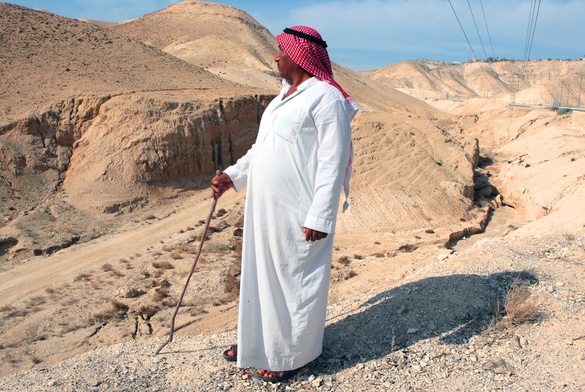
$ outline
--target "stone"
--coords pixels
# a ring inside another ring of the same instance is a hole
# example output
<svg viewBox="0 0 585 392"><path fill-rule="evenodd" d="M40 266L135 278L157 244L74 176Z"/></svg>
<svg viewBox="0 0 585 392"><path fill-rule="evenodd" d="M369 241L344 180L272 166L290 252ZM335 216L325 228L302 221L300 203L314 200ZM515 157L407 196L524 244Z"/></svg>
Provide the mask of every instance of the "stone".
<svg viewBox="0 0 585 392"><path fill-rule="evenodd" d="M513 373L515 369L510 365L503 359L499 358L500 359L496 359L488 361L482 365L482 369L487 371L491 371L496 374Z"/></svg>
<svg viewBox="0 0 585 392"><path fill-rule="evenodd" d="M139 292L132 287L130 286L123 286L119 288L118 287L117 293L116 295L121 298L134 298L138 296Z"/></svg>

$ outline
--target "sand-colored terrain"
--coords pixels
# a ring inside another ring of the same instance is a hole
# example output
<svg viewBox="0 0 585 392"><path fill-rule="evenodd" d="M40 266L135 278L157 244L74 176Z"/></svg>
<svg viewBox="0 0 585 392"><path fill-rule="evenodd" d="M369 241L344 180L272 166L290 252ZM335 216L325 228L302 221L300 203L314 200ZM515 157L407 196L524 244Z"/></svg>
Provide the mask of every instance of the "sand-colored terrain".
<svg viewBox="0 0 585 392"><path fill-rule="evenodd" d="M203 357L197 376L180 367L190 353L165 353L166 371L150 353L168 332L170 317L195 255L210 206L208 183L215 171L231 165L252 144L263 109L280 87L273 61L275 42L266 29L242 11L220 4L186 1L135 20L115 25L70 19L0 2L0 210L0 378L0 387L44 390L180 390L196 384L217 391L219 384L205 384L222 363L211 354L235 337L241 232L245 193L227 193L218 203L203 252L177 318L179 343ZM576 89L563 99L558 86L573 84L585 70L585 62L510 62L458 64L413 61L359 74L335 64L335 76L362 108L352 125L356 153L349 210L338 217L325 356L313 369L323 390L393 389L472 390L474 384L508 390L525 390L540 385L576 391L585 388L584 285L585 113L578 110L553 110L542 107L558 101L575 107L580 100ZM493 309L515 283L539 302L539 317L519 327L492 328L504 313ZM116 385L125 375L99 368L101 363L113 363L130 352L146 367L160 369L159 379ZM511 335L530 340L530 349L513 351L515 372L485 368L478 342L503 353ZM438 356L417 358L437 370L450 369L440 377L411 368L401 376L398 356L424 349ZM239 391L259 387L234 370L220 368L224 387ZM443 360L460 355L476 359L478 372ZM314 388L315 375L300 374L297 389ZM376 305L381 298L395 298L387 312ZM454 334L448 353L436 340ZM378 380L360 378L368 366L378 374ZM76 379L73 364L81 357L86 365ZM358 350L342 360L336 350ZM553 352L555 338L563 342L561 351ZM380 338L389 349L375 351ZM510 102L534 104L530 107L509 106ZM363 329L363 338L346 341ZM422 325L430 333L416 336ZM182 381L181 373L198 382ZM434 313L443 306L454 311Z"/></svg>

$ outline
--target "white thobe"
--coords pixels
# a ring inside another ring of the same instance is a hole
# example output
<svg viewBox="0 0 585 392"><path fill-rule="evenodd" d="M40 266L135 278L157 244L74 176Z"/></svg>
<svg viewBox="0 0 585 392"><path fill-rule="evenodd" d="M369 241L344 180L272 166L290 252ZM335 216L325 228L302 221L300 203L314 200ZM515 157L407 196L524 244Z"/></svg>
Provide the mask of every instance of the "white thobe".
<svg viewBox="0 0 585 392"><path fill-rule="evenodd" d="M313 77L300 85L295 93L283 99L290 86L285 81L282 91L267 107L262 117L256 141L249 151L225 172L231 179L237 192L247 186L245 209L238 330L238 366L278 371L295 370L321 355L329 284L334 230L341 188L350 150L352 108L338 90L325 82ZM305 241L304 227L330 234L326 238L315 242Z"/></svg>

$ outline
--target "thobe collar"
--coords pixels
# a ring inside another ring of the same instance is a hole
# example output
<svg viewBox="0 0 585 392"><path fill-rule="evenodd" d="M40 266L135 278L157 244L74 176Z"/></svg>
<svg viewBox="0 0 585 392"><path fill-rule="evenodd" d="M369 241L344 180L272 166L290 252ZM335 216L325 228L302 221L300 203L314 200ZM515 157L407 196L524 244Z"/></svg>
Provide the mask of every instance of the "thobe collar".
<svg viewBox="0 0 585 392"><path fill-rule="evenodd" d="M311 87L320 81L320 79L314 76L313 76L299 85L296 91L285 99L282 101L285 101L301 93L305 90ZM282 88L280 96L283 97L290 88L291 84L287 81L283 79L282 82L283 87Z"/></svg>

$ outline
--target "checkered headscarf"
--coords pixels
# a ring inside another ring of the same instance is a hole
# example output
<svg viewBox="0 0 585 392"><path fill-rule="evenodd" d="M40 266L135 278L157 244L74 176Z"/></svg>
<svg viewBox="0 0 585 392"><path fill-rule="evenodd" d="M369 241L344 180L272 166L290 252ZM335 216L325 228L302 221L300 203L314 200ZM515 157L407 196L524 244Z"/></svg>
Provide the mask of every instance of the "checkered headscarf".
<svg viewBox="0 0 585 392"><path fill-rule="evenodd" d="M287 28L280 34L276 36L277 42L286 54L299 66L312 75L317 77L335 87L339 90L352 106L356 106L353 100L334 79L331 63L327 50L327 44L316 30L307 26L294 26L291 28Z"/></svg>
<svg viewBox="0 0 585 392"><path fill-rule="evenodd" d="M357 112L358 108L354 101L334 79L331 63L327 50L327 44L316 30L307 26L292 26L294 27L284 29L283 33L276 36L277 42L284 52L299 66L312 75L328 83L338 89L343 95L351 107L350 118L351 120ZM353 145L350 141L350 157L346 168L344 182L343 186L346 199L343 208L344 212L348 206L349 188L349 183L352 172L352 165L354 154Z"/></svg>

